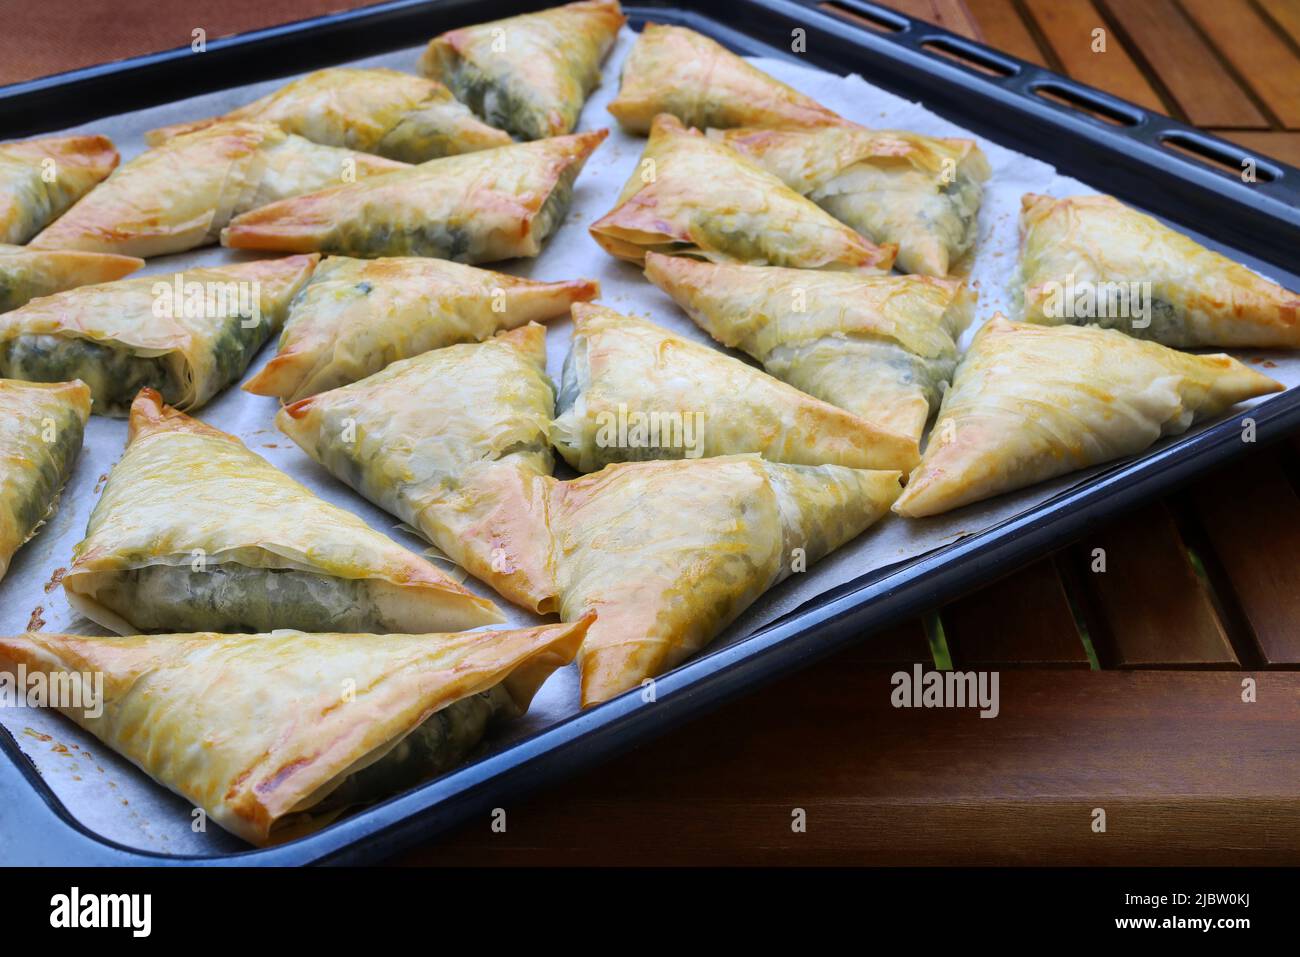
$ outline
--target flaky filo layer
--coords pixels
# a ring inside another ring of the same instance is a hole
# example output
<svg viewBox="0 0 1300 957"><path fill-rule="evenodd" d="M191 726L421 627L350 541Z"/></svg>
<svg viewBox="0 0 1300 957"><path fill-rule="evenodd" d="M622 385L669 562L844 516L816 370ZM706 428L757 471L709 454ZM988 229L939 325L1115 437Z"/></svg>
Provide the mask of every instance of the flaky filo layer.
<svg viewBox="0 0 1300 957"><path fill-rule="evenodd" d="M122 278L145 265L144 260L134 257L63 250L39 250L21 246L0 244L0 313L19 308L34 299L81 286L103 283Z"/></svg>
<svg viewBox="0 0 1300 957"><path fill-rule="evenodd" d="M243 386L248 392L277 396L289 402L355 382L377 372L392 362L461 342L483 341L497 332L566 315L573 302L593 299L600 290L595 280L541 282L443 260L417 257L402 257L359 260L346 257L328 257L290 307L276 356Z"/></svg>
<svg viewBox="0 0 1300 957"><path fill-rule="evenodd" d="M754 66L708 37L684 27L647 23L624 63L619 92L608 108L627 132L646 135L658 114L672 114L685 125L701 129L747 126L780 127L819 125L839 121L838 115Z"/></svg>
<svg viewBox="0 0 1300 957"><path fill-rule="evenodd" d="M0 316L0 375L32 381L62 381L78 378L91 387L97 415L125 416L140 388L155 388L169 404L188 411L199 408L242 375L259 349L281 326L293 298L312 273L319 257L308 255L199 268L83 286L38 299Z"/></svg>
<svg viewBox="0 0 1300 957"><path fill-rule="evenodd" d="M1283 385L1224 354L1192 355L1093 326L1046 326L1010 322L997 315L982 327L960 363L920 462L893 510L910 518L933 515L1077 470L1141 452L1163 436L1183 433L1196 421L1221 414L1236 403L1283 389Z"/></svg>
<svg viewBox="0 0 1300 957"><path fill-rule="evenodd" d="M649 252L690 255L714 261L828 270L879 272L891 268L897 248L890 244L878 246L785 185L781 180L727 145L686 127L672 115L662 114L655 119L644 152L612 210L589 227L592 237L611 255L641 264Z"/></svg>
<svg viewBox="0 0 1300 957"><path fill-rule="evenodd" d="M856 537L886 513L899 491L899 472L769 463L753 455L705 459L618 464L568 482L549 481L548 519L563 620L576 620L593 611L597 616L579 652L583 706L590 706L642 685L705 647L762 593Z"/></svg>
<svg viewBox="0 0 1300 957"><path fill-rule="evenodd" d="M317 144L267 123L233 122L221 123L167 140L130 160L30 243L33 248L78 250L148 257L180 252L215 242L222 230L236 215L284 198L404 168L408 165L365 153Z"/></svg>
<svg viewBox="0 0 1300 957"><path fill-rule="evenodd" d="M974 296L960 281L920 276L866 275L702 262L688 257L650 254L646 258L645 277L664 291L704 330L720 343L753 356L771 374L809 394L851 412L876 427L920 441L926 421L937 408L958 361L957 340L971 321Z"/></svg>
<svg viewBox="0 0 1300 957"><path fill-rule="evenodd" d="M189 133L223 122L244 121L275 124L285 131L319 144L366 152L408 163L419 163L442 157L510 144L509 134L482 123L440 83L395 70L337 67L314 71L224 115L177 124L148 131L145 138L149 146L157 146L178 135Z"/></svg>
<svg viewBox="0 0 1300 957"><path fill-rule="evenodd" d="M575 128L587 97L600 81L600 68L626 19L617 0L581 0L573 3L450 31L432 39L421 56L420 72L443 82L465 103L488 122L526 141L570 133Z"/></svg>
<svg viewBox="0 0 1300 957"><path fill-rule="evenodd" d="M85 427L91 409L91 390L80 381L44 384L0 379L0 580L5 576L14 553L34 535L41 524L51 515L82 447Z"/></svg>
<svg viewBox="0 0 1300 957"><path fill-rule="evenodd" d="M789 130L755 129L711 130L709 134L757 162L791 188L877 244L893 244L899 249L895 265L905 272L944 277L964 262L979 236L978 217L985 182L991 177L991 169L980 147L972 140L935 138L905 131L873 130L843 121L807 129Z"/></svg>
<svg viewBox="0 0 1300 957"><path fill-rule="evenodd" d="M119 154L111 141L103 135L53 137L0 144L0 243L23 244L28 242L108 176L118 164Z"/></svg>
<svg viewBox="0 0 1300 957"><path fill-rule="evenodd" d="M127 449L111 472L63 583L70 604L87 617L121 634L174 630L265 631L286 627L325 632L333 626L356 632L417 632L464 629L503 620L498 609L431 565L372 529L357 516L324 501L247 449L238 439L164 405L156 393L143 389L133 406Z"/></svg>
<svg viewBox="0 0 1300 957"><path fill-rule="evenodd" d="M1021 199L1021 269L1025 320L1045 324L1097 324L1172 347L1300 348L1300 293L1288 290L1111 197L1091 195L1060 198L1026 193Z"/></svg>
<svg viewBox="0 0 1300 957"><path fill-rule="evenodd" d="M285 407L276 418L277 426L331 473L420 532L449 557L512 601L539 613L555 610L554 582L542 548L540 560L517 527L529 528L535 516L527 497L518 494L534 478L551 474L553 460L546 432L554 409L554 392L545 370L545 329L533 323L481 343L457 344L397 362L378 373L349 386L318 394Z"/></svg>
<svg viewBox="0 0 1300 957"><path fill-rule="evenodd" d="M818 399L712 347L686 340L651 322L622 315L601 305L579 304L573 307L574 336L564 367L556 419L551 430L552 441L572 468L588 473L613 462L703 457L756 451L771 461L813 465L834 464L851 467L910 469L920 459L917 438L879 428L842 409Z"/></svg>
<svg viewBox="0 0 1300 957"><path fill-rule="evenodd" d="M255 845L279 843L323 826L353 806L381 800L455 767L474 752L494 723L521 715L546 677L572 659L589 623L583 622L513 630L451 634L313 634L290 631L242 635L194 633L111 638L35 633L0 639L0 669L44 674L77 692L59 706L65 715L165 786L193 803L222 827ZM97 696L95 676L102 676L102 696Z"/></svg>
<svg viewBox="0 0 1300 957"><path fill-rule="evenodd" d="M232 248L297 252L318 251L364 258L387 256L429 256L473 264L538 255L544 242L559 225L570 205L575 180L589 156L608 134L604 129L433 160L407 170L274 203L236 217L222 234L222 243Z"/></svg>

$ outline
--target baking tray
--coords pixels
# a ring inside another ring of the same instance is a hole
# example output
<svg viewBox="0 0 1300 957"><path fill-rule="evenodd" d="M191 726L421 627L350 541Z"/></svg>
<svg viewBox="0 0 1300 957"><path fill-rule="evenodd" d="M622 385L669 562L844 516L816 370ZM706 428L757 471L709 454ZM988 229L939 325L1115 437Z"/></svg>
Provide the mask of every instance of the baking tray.
<svg viewBox="0 0 1300 957"><path fill-rule="evenodd" d="M1218 424L1110 469L999 524L913 560L883 568L831 590L742 641L705 653L657 680L657 702L646 705L635 692L573 716L480 760L308 837L274 848L208 856L172 856L124 847L85 828L64 807L2 727L0 737L0 864L256 864L359 863L378 860L541 785L578 771L906 617L925 611L1078 537L1090 528L1252 448L1241 441L1241 418L1252 418L1261 445L1300 428L1300 391L1292 389ZM859 0L735 0L723 4L704 1L626 7L635 29L648 19L690 26L742 54L796 60L841 74L854 73L995 141L1051 163L1061 171L1216 239L1255 259L1294 269L1294 250L1300 247L1300 171L954 34ZM453 27L551 6L551 2L401 0L210 42L202 55L184 48L0 88L0 138L22 137L250 81L275 78L402 47ZM796 58L789 50L794 30L803 30L807 50ZM1248 184L1231 172L1252 161L1257 181Z"/></svg>

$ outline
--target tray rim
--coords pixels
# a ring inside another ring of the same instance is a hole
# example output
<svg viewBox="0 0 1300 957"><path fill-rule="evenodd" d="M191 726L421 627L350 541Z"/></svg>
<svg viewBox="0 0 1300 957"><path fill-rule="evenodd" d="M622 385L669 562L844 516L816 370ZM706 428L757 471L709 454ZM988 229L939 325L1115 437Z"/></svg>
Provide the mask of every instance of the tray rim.
<svg viewBox="0 0 1300 957"><path fill-rule="evenodd" d="M92 830L75 817L38 773L7 729L0 726L0 804L11 812L0 826L0 864L164 865L345 864L376 860L438 834L491 806L494 795L509 793L515 800L551 780L569 775L668 730L892 624L1033 560L1094 526L1171 489L1207 468L1223 464L1300 428L1300 387L1274 396L1193 434L1104 469L1100 474L1002 522L915 558L874 571L830 590L745 638L697 656L656 680L657 702L646 705L634 691L558 722L473 763L298 840L277 847L198 855L174 855L123 845ZM1074 128L1075 134L1116 134L1099 121L1051 104L1025 89L1036 82L1055 80L1111 101L1111 95L865 0L836 0L840 7L863 9L907 25L896 34L876 33L824 12L814 0L739 0L728 5L768 11L768 26L797 17L818 29L857 33L857 54L892 53L903 66L964 89L977 82L1020 99L1032 96L1035 112ZM396 0L208 42L208 49L238 53L256 46L303 42L320 34L403 17L444 14L467 24L495 18L486 8L517 12L554 6L552 0ZM13 102L35 95L72 97L79 87L109 78L140 78L159 65L175 66L196 55L186 47L0 87L0 122ZM718 39L783 54L762 40L713 17L714 0L652 3L625 5L630 21L659 20L686 24ZM1269 206L1290 201L1290 216L1263 211L1283 231L1300 230L1300 170L1264 157L1259 167L1273 169ZM1013 78L990 79L921 49L936 40L953 41L1018 67ZM1232 181L1202 164L1166 152L1158 154L1192 185L1239 204ZM1143 117L1123 136L1149 148L1160 131L1197 130L1127 103ZM1256 422L1257 446L1240 441L1245 419ZM241 85L264 77L245 74L210 89ZM1254 151L1219 141L1248 157ZM1239 250L1265 260L1260 249ZM438 30L454 25L439 16ZM408 35L391 49L410 46ZM116 105L98 115L120 112Z"/></svg>

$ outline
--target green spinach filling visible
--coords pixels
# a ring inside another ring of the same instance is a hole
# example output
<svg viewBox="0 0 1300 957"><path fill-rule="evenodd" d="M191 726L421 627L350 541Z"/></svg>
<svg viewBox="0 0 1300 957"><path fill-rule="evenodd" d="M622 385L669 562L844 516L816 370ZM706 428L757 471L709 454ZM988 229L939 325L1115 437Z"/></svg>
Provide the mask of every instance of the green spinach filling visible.
<svg viewBox="0 0 1300 957"><path fill-rule="evenodd" d="M546 127L544 114L536 109L526 94L507 78L494 77L468 61L460 60L448 84L458 99L476 113L488 124L499 128L522 140L537 140L551 135Z"/></svg>
<svg viewBox="0 0 1300 957"><path fill-rule="evenodd" d="M294 569L259 568L232 563L214 563L197 572L188 565L151 565L106 575L93 598L143 632L210 631L233 633L258 633L284 628L313 632L382 632L391 630L372 599L367 580L338 578Z"/></svg>
<svg viewBox="0 0 1300 957"><path fill-rule="evenodd" d="M61 382L79 378L91 388L96 413L125 415L138 391L145 386L158 390L168 402L175 402L183 386L176 380L166 356L143 357L113 343L102 343L87 339L46 334L23 334L0 345L0 374L6 377L37 382Z"/></svg>
<svg viewBox="0 0 1300 957"><path fill-rule="evenodd" d="M17 523L25 540L48 515L57 495L64 486L82 446L84 428L79 415L67 414L56 424L53 441L45 446L49 456L36 463L38 467L30 472L30 483L15 507ZM44 427L38 421L37 428Z"/></svg>
<svg viewBox="0 0 1300 957"><path fill-rule="evenodd" d="M24 281L20 273L16 270L6 270L0 259L0 312L8 311L19 307L27 303L33 297L30 283Z"/></svg>
<svg viewBox="0 0 1300 957"><path fill-rule="evenodd" d="M1170 302L1152 297L1144 303L1140 294L1131 301L1123 283L1117 283L1118 294L1106 303L1096 302L1094 308L1082 310L1091 314L1072 317L1065 321L1069 324L1082 326L1093 325L1121 331L1135 338L1154 341L1170 345L1193 345L1186 338L1186 324L1182 311Z"/></svg>
<svg viewBox="0 0 1300 957"><path fill-rule="evenodd" d="M324 811L382 800L455 768L480 744L490 726L496 719L513 715L516 708L502 684L460 700L432 714L384 757L351 775L311 811Z"/></svg>
<svg viewBox="0 0 1300 957"><path fill-rule="evenodd" d="M521 254L512 250L505 256L495 246L497 241L496 230L476 224L472 217L462 224L428 221L406 224L365 223L346 228L336 228L325 243L328 252L362 258L385 256L416 256L445 259L467 263L481 262L487 259L508 258ZM540 243L559 225L570 206L577 169L575 164L563 172L530 223L530 233Z"/></svg>
<svg viewBox="0 0 1300 957"><path fill-rule="evenodd" d="M183 404L187 398L188 383L184 380L184 363L171 354L147 356L111 340L102 342L79 337L50 334L21 334L0 345L0 375L25 381L58 382L80 379L91 388L96 413L125 416L138 391L145 386L157 390L169 405ZM249 317L236 316L220 319L221 329L211 345L213 371L210 391L196 397L200 403L239 378L269 335L272 325L264 318L249 327L244 324Z"/></svg>

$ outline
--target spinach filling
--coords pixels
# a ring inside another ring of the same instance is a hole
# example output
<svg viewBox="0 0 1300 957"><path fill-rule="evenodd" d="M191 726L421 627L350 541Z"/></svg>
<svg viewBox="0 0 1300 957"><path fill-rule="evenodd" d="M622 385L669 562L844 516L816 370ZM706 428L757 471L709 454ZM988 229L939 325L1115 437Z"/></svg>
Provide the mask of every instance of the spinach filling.
<svg viewBox="0 0 1300 957"><path fill-rule="evenodd" d="M957 260L969 250L978 237L977 213L982 200L982 185L968 176L959 174L953 182L946 185L942 191L947 206L948 220L947 228L941 230L945 235L952 260Z"/></svg>
<svg viewBox="0 0 1300 957"><path fill-rule="evenodd" d="M468 262L476 251L476 235L472 229L456 224L425 221L417 225L363 224L351 230L335 229L329 244L329 252L361 258L371 258L381 256L420 256Z"/></svg>
<svg viewBox="0 0 1300 957"><path fill-rule="evenodd" d="M244 315L236 315L225 320L220 332L212 346L214 375L211 395L219 391L242 376L255 355L270 336L272 325L266 317L262 317L253 325L245 325L252 317ZM201 401L210 396L201 396Z"/></svg>
<svg viewBox="0 0 1300 957"><path fill-rule="evenodd" d="M1078 316L1065 320L1069 324L1081 326L1092 325L1118 330L1138 339L1154 341L1169 345L1194 345L1186 338L1186 325L1182 311L1170 302L1152 297L1144 304L1140 294L1131 301L1123 284L1118 284L1118 295L1104 305L1098 301L1093 309L1085 310L1089 315Z"/></svg>
<svg viewBox="0 0 1300 957"><path fill-rule="evenodd" d="M472 263L529 254L517 249L517 237L509 237L510 248L501 249L496 229L477 225L472 217L462 223L425 221L399 224L361 224L352 228L335 228L327 242L328 252L362 258L385 256L416 256ZM572 165L560 175L530 224L529 233L539 244L559 225L571 204L574 182L578 171L576 165Z"/></svg>
<svg viewBox="0 0 1300 957"><path fill-rule="evenodd" d="M216 631L230 633L260 633L284 627L310 632L382 632L390 629L370 595L367 580L338 578L294 569L257 568L233 563L215 563L198 572L189 566L151 565L106 575L93 596L96 601L144 632Z"/></svg>
<svg viewBox="0 0 1300 957"><path fill-rule="evenodd" d="M499 128L522 140L536 140L551 135L546 127L544 114L535 108L526 95L507 78L494 77L468 61L460 60L448 84L458 99L476 113L488 124Z"/></svg>
<svg viewBox="0 0 1300 957"><path fill-rule="evenodd" d="M138 390L147 386L158 390L168 402L175 402L182 388L173 373L171 364L165 356L142 357L119 345L80 338L45 334L23 334L0 345L0 373L6 377L37 382L61 382L79 378L91 388L96 413L125 416Z"/></svg>
<svg viewBox="0 0 1300 957"><path fill-rule="evenodd" d="M432 714L380 760L349 776L339 787L311 810L315 812L332 810L382 800L455 768L478 746L494 720L515 714L515 705L503 686L498 686L460 700Z"/></svg>
<svg viewBox="0 0 1300 957"><path fill-rule="evenodd" d="M27 303L33 296L30 283L24 282L18 270L6 270L0 260L0 312L8 311L19 307Z"/></svg>
<svg viewBox="0 0 1300 957"><path fill-rule="evenodd" d="M0 376L36 382L61 382L79 378L91 388L96 413L124 416L141 387L156 389L170 405L185 405L190 398L185 365L175 354L143 355L120 343L53 334L21 334L0 345ZM239 315L221 319L221 329L211 344L212 374L208 384L197 384L198 393L189 404L198 405L240 377L271 332L271 324L264 318L252 327L243 325L248 317Z"/></svg>
<svg viewBox="0 0 1300 957"><path fill-rule="evenodd" d="M53 502L64 485L82 446L84 428L80 418L74 414L65 416L57 425L53 440L50 444L41 443L47 453L30 473L30 484L16 504L14 516L25 540L49 514Z"/></svg>

